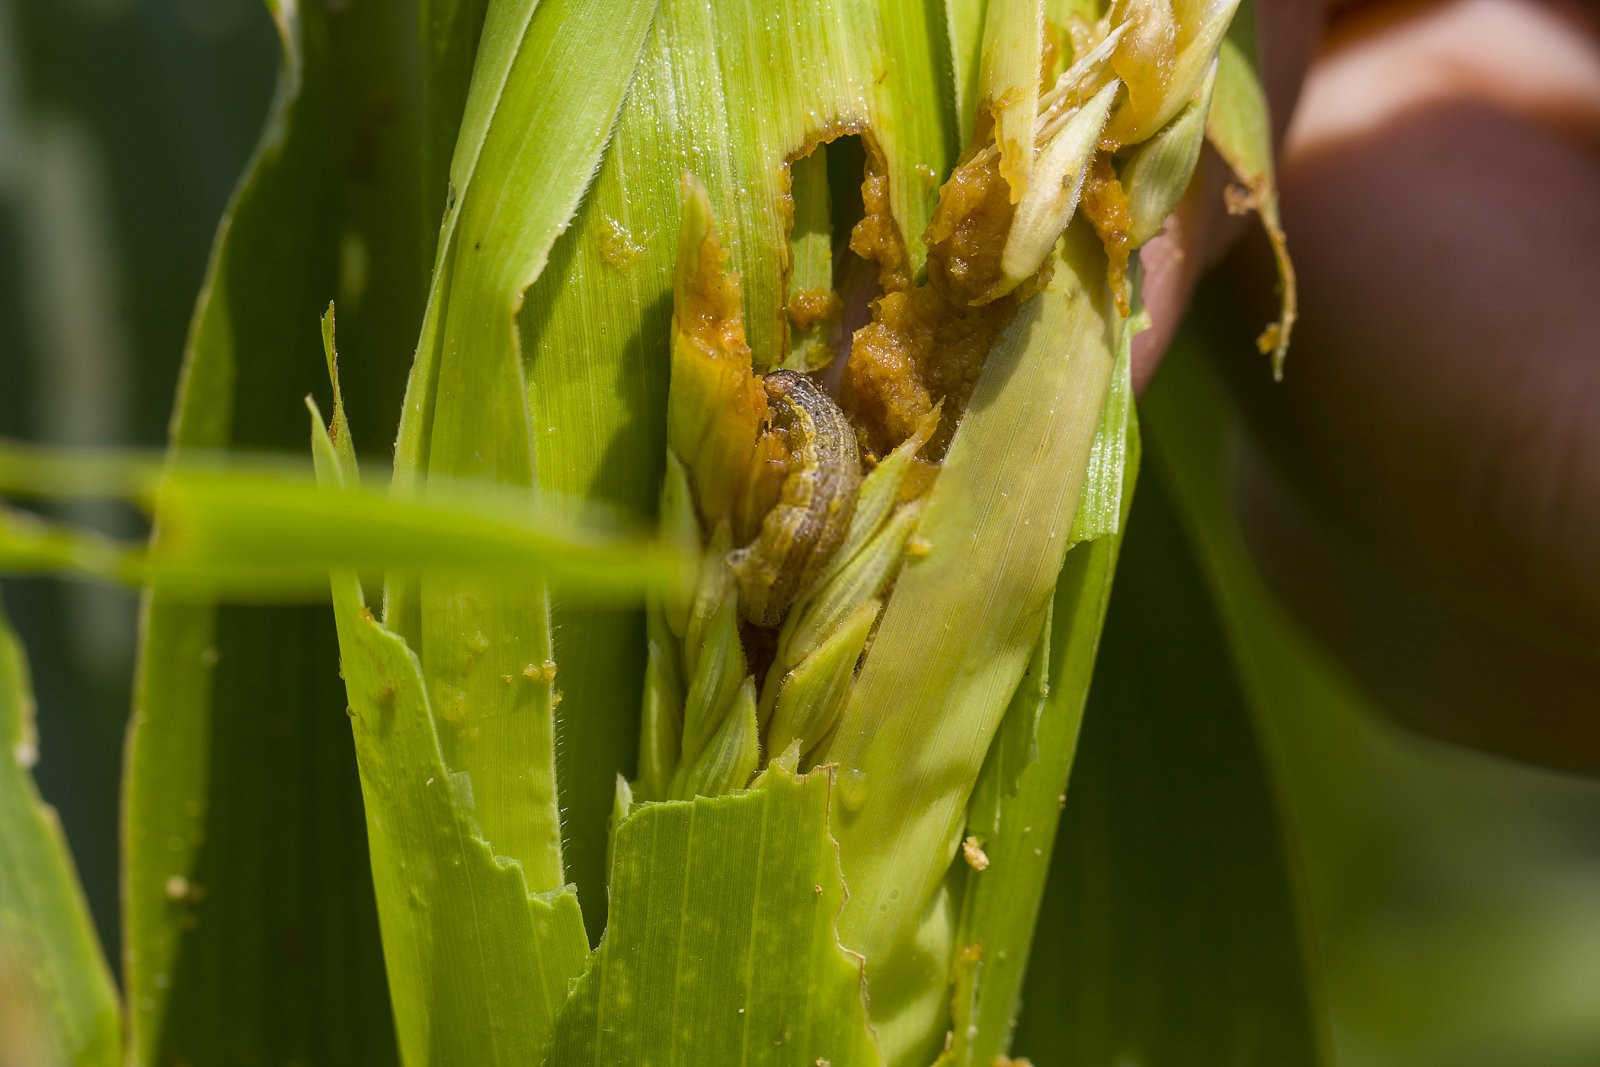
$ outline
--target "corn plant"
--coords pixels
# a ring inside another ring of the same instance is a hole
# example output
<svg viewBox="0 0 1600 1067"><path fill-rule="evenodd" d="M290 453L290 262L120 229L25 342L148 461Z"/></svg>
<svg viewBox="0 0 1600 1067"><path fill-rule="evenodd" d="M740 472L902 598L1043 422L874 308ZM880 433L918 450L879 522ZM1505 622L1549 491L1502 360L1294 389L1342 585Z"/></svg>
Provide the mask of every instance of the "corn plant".
<svg viewBox="0 0 1600 1067"><path fill-rule="evenodd" d="M0 930L16 948L20 1063L995 1064L1010 1056L1059 822L1079 793L1068 782L1139 462L1128 344L1142 324L1137 253L1183 197L1208 139L1281 250L1250 9L1234 0L776 0L760 5L680 0L468 0L300 5L269 0L285 57L276 109L219 234L193 323L166 461L0 452L0 486L17 495L104 494L135 501L155 523L148 544L124 545L8 511L3 556L9 569L75 571L146 588L126 783L122 998L99 957L63 847L17 761L0 776ZM11 644L0 649L1 724L12 752L30 754L25 676ZM1257 1063L1314 1057L1312 1043L1264 1024ZM1286 258L1283 317L1261 344L1281 362L1294 312ZM1110 1062L1115 1050L1084 1039L1083 1062Z"/></svg>

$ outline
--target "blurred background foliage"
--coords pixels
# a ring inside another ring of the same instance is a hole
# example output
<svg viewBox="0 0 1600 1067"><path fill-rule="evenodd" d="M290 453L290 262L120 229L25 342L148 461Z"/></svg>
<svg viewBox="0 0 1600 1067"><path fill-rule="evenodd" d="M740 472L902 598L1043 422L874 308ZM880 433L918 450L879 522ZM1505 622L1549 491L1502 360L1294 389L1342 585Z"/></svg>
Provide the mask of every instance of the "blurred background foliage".
<svg viewBox="0 0 1600 1067"><path fill-rule="evenodd" d="M1338 1063L1354 1067L1596 1064L1600 1050L1600 786L1419 740L1373 714L1350 682L1280 612L1247 564L1226 505L1230 474L1250 451L1201 344L1188 344L1164 367L1145 403L1147 456L1100 672L1080 755L1098 791L1147 803L1139 845L1164 853L1202 847L1227 825L1196 826L1199 811L1227 820L1228 803L1194 805L1152 789L1137 767L1158 737L1111 716L1147 705L1206 721L1216 707L1255 708L1256 739L1276 788L1288 855L1297 858L1315 974ZM215 226L258 132L275 82L276 42L259 0L0 0L0 436L60 445L163 445L187 324ZM107 952L117 959L117 798L135 638L136 600L124 591L52 580L6 580L0 593L27 649L39 704L39 787L60 812ZM1128 866L1155 881L1156 908L1205 901L1208 888L1183 885L1181 867ZM1068 882L1084 852L1086 806L1070 809L1053 877ZM1070 916L1045 914L1034 965L1076 950ZM117 510L80 505L66 516L126 534L133 520ZM1127 1049L1126 1063L1169 1062L1154 1049ZM1160 580L1127 576L1144 558ZM1226 996L1225 981L1190 997ZM1056 888L1046 905L1079 899ZM1028 1053L1025 1015L1017 1051Z"/></svg>

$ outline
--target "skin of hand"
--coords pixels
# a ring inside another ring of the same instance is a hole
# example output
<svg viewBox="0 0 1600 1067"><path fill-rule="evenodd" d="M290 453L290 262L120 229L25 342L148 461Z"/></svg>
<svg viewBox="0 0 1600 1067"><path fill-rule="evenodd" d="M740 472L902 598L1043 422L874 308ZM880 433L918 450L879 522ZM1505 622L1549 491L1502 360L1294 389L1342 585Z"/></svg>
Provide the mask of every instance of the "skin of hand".
<svg viewBox="0 0 1600 1067"><path fill-rule="evenodd" d="M1274 385L1251 343L1272 311L1243 297L1273 293L1266 248L1213 206L1226 176L1215 159L1163 238L1144 251L1153 327L1135 347L1136 381L1148 381L1204 268L1221 258L1195 302L1233 357L1223 367L1251 425L1234 473L1241 523L1265 576L1390 715L1424 732L1484 750L1583 773L1600 773L1600 15L1586 5L1510 0L1322 5L1266 0L1260 6L1264 76L1284 141L1278 170L1284 222L1300 282L1300 315L1283 383Z"/></svg>

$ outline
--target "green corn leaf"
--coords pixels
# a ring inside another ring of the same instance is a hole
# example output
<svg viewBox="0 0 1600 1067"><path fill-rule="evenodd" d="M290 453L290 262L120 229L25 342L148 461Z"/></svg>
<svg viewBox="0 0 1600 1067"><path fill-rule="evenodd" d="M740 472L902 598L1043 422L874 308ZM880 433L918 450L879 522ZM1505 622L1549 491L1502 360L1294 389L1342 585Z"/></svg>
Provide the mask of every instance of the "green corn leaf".
<svg viewBox="0 0 1600 1067"><path fill-rule="evenodd" d="M882 1062L867 1026L861 960L841 947L834 927L844 894L835 844L829 833L830 774L820 770L800 777L775 764L744 794L640 806L618 822L610 867L611 909L604 937L561 1016L546 1064L550 1067L658 1063L870 1066Z"/></svg>
<svg viewBox="0 0 1600 1067"><path fill-rule="evenodd" d="M1134 481L1129 468L1136 465L1137 433L1129 347L1133 337L1148 325L1148 316L1142 307L1137 306L1122 330L1122 350L1108 388L1105 408L1095 434L1081 497L1074 515L1070 539L1074 543L1098 540L1121 532Z"/></svg>
<svg viewBox="0 0 1600 1067"><path fill-rule="evenodd" d="M980 96L980 81L988 0L945 0L946 32L951 64L954 102L958 118L960 143L964 145L973 141Z"/></svg>
<svg viewBox="0 0 1600 1067"><path fill-rule="evenodd" d="M155 592L145 601L124 787L124 973L132 1061L393 1063L395 1050L353 764L332 619L325 607L216 605ZM463 61L477 42L484 0L355 0L341 5L278 3L269 5L284 50L279 92L260 145L219 230L191 328L170 436L176 455L222 448L304 452L303 398L327 379L317 339L317 316L337 298L352 339L344 355L354 383L346 398L355 421L381 439L393 424L421 311L446 183L442 166L464 99ZM180 902L168 895L176 877L194 891Z"/></svg>
<svg viewBox="0 0 1600 1067"><path fill-rule="evenodd" d="M928 5L886 0L788 0L750 5L662 0L606 157L577 217L551 253L553 265L529 292L520 320L540 486L563 494L601 500L641 515L653 511L661 481L670 341L672 275L679 229L681 178L686 171L704 183L733 271L740 276L747 331L756 363L764 367L780 359L788 320L783 271L790 252L784 225L785 162L816 140L859 133L887 176L891 207L909 241L907 270L918 270L923 252L916 241L932 214L938 176L948 171L957 151L953 114L943 98L945 55L942 27ZM594 767L630 773L635 760L644 645L638 617L569 605L555 601L556 654L562 670L561 771L568 865L593 919L604 906L604 868L612 803L611 781Z"/></svg>
<svg viewBox="0 0 1600 1067"><path fill-rule="evenodd" d="M521 864L496 852L475 819L475 783L446 764L418 657L367 609L356 574L346 571L332 575L333 598L366 819L370 860L401 1054L405 1063L533 1064L542 1055L555 1016L589 953L577 897L570 887L541 894L531 890ZM335 485L354 480L353 454L334 444L313 409L313 449L320 476ZM548 681L519 675L503 682L509 687L548 688ZM335 428L344 427L342 409L335 407Z"/></svg>
<svg viewBox="0 0 1600 1067"><path fill-rule="evenodd" d="M1044 632L1047 665L1032 667L1003 723L973 794L967 825L988 860L985 869L968 874L956 936L962 960L967 961L953 1005L952 1044L943 1063L986 1066L1009 1050L1060 815L1062 811L1120 545L1120 527L1132 498L1138 463L1138 436L1129 401L1130 390L1126 342L1097 438L1115 438L1121 482L1117 525L1069 551L1056 587L1050 623ZM1090 478L1079 506L1080 516L1098 493ZM1035 676L1044 679L1042 687L1029 686Z"/></svg>
<svg viewBox="0 0 1600 1067"><path fill-rule="evenodd" d="M919 534L929 545L928 555L902 571L826 759L838 762L847 781L858 779L864 788L845 797L837 827L850 895L840 926L846 944L867 956L875 1024L892 1061L931 1056L942 1027L942 993L925 979L948 955L954 928L944 925L939 945L917 944L918 931L935 936L924 924L946 908L944 878L960 839L969 791L1036 642L1066 548L1076 502L1115 360L1117 319L1103 301L1103 257L1081 229L1069 237L1049 287L1022 307L987 359L974 396L927 501ZM995 546L975 556L972 545Z"/></svg>
<svg viewBox="0 0 1600 1067"><path fill-rule="evenodd" d="M1280 319L1260 336L1258 348L1271 355L1274 375L1280 378L1297 313L1296 281L1278 209L1271 121L1257 56L1257 25L1254 0L1244 0L1220 48L1214 90L1206 121L1206 137L1243 185L1242 194L1231 191L1227 199L1230 212L1254 211L1258 215L1272 248L1279 276Z"/></svg>
<svg viewBox="0 0 1600 1067"><path fill-rule="evenodd" d="M396 450L396 483L407 487L427 477L472 477L533 490L534 460L517 315L524 292L541 273L558 234L569 222L606 144L651 19L652 6L621 0L505 0L490 4L451 170L451 192ZM385 621L415 649L421 661L447 764L473 780L480 827L498 852L519 860L533 890L552 891L565 882L555 770L555 660L544 574L532 572L495 579L390 576ZM541 686L505 685L533 664L546 674Z"/></svg>
<svg viewBox="0 0 1600 1067"><path fill-rule="evenodd" d="M52 809L40 799L29 770L38 756L33 720L35 709L22 648L4 618L0 616L0 1062L51 1067L110 1067L120 1062L121 1026L116 990L95 933L64 835Z"/></svg>
<svg viewBox="0 0 1600 1067"><path fill-rule="evenodd" d="M309 470L295 463L237 456L181 459L165 464L122 452L65 453L0 443L0 492L45 499L101 495L131 501L156 518L163 533L146 548L119 543L17 513L0 512L0 571L70 573L155 586L169 598L275 600L324 600L328 569L395 570L503 576L537 566L574 598L630 601L652 587L662 596L680 593L688 559L643 538L623 535L618 524L535 506L494 485L439 484L427 496L404 496L358 485L336 490L318 487Z"/></svg>
<svg viewBox="0 0 1600 1067"><path fill-rule="evenodd" d="M1000 155L1000 172L1009 184L1012 204L1027 196L1035 161L1035 123L1038 112L1044 28L1043 0L987 0L978 84L978 107L987 111L994 123L994 136ZM1046 247L1052 246L1062 227L1057 227Z"/></svg>

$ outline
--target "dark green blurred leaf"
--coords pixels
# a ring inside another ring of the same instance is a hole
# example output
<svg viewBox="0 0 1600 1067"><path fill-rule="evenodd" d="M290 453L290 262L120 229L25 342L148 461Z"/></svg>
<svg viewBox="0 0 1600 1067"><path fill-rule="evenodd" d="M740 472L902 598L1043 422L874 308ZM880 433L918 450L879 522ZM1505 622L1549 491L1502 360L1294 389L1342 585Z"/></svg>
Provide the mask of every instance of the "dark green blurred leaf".
<svg viewBox="0 0 1600 1067"><path fill-rule="evenodd" d="M0 142L0 359L6 382L0 390L0 435L61 444L158 444L166 441L184 338L218 218L258 135L270 98L278 47L260 0L181 0L167 3L9 3L0 17ZM37 769L36 782L62 818L107 955L119 960L118 801L138 611L137 600L119 590L38 579L0 579L13 623L29 648L30 673L40 701L52 711L39 724L42 747L54 755ZM116 508L88 505L70 516L124 534Z"/></svg>
<svg viewBox="0 0 1600 1067"><path fill-rule="evenodd" d="M1271 773L1255 736L1248 698L1234 671L1229 646L1188 537L1174 509L1166 440L1147 428L1144 470L1125 541L1027 982L1014 1052L1052 1065L1207 1063L1288 1067L1326 1063L1326 1042L1304 939L1295 860L1287 847ZM1163 415L1195 421L1205 406L1174 395Z"/></svg>
<svg viewBox="0 0 1600 1067"><path fill-rule="evenodd" d="M147 600L125 787L125 892L126 974L133 1054L140 1061L214 1063L388 1063L396 1057L332 621L326 609L197 606L156 596ZM445 188L442 169L455 124L438 118L458 111L465 88L460 56L476 39L482 0L445 0L422 7L379 0L274 6L285 47L284 73L273 117L219 236L194 321L171 436L176 449L304 449L303 397L327 381L316 320L335 297L352 340L345 350L353 417L376 441L387 437L417 331ZM175 877L189 888L182 901L168 895Z"/></svg>
<svg viewBox="0 0 1600 1067"><path fill-rule="evenodd" d="M9 1065L112 1067L120 1062L121 1029L115 988L95 934L65 839L53 811L40 800L29 772L39 753L33 727L34 707L23 650L0 616L0 1062Z"/></svg>

